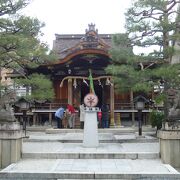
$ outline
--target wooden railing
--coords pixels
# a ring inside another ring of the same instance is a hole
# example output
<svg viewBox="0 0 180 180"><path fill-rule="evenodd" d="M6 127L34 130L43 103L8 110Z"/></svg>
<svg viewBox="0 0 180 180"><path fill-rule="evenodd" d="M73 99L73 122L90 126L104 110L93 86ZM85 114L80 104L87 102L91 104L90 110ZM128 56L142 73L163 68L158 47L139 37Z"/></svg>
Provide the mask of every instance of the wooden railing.
<svg viewBox="0 0 180 180"><path fill-rule="evenodd" d="M115 103L114 105L114 109L117 110L130 109L134 109L134 104L130 103Z"/></svg>
<svg viewBox="0 0 180 180"><path fill-rule="evenodd" d="M35 107L35 109L48 110L53 110L58 109L58 108L63 106L64 107L66 108L67 107L67 103L63 102L59 103L44 103L35 105L34 109ZM114 110L129 110L136 109L133 107L135 107L134 103L115 103L114 106ZM148 107L145 107L145 109L148 109ZM80 107L76 107L74 108L78 108Z"/></svg>
<svg viewBox="0 0 180 180"><path fill-rule="evenodd" d="M66 107L67 105L67 103L43 103L41 104L37 104L33 107L36 109L42 109L46 110L57 109L60 107L63 107L61 106Z"/></svg>

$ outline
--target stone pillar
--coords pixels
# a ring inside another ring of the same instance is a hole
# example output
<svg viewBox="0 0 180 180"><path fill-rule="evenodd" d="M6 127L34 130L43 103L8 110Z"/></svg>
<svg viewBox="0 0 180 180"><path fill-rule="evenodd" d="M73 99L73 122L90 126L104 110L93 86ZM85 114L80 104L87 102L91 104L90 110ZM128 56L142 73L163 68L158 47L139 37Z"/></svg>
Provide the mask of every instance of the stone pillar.
<svg viewBox="0 0 180 180"><path fill-rule="evenodd" d="M21 157L22 149L22 140L23 134L19 123L17 122L8 122L2 121L4 122L0 122L0 168L4 168L12 163L14 163L18 161Z"/></svg>
<svg viewBox="0 0 180 180"><path fill-rule="evenodd" d="M111 128L115 127L114 118L114 87L112 84L110 87L110 127L113 127Z"/></svg>
<svg viewBox="0 0 180 180"><path fill-rule="evenodd" d="M69 104L73 105L73 101L72 94L73 93L72 90L72 79L68 79L68 104Z"/></svg>
<svg viewBox="0 0 180 180"><path fill-rule="evenodd" d="M97 113L99 110L99 108L95 107L86 107L84 110L84 128L83 145L85 147L98 147L99 145L98 133L97 120Z"/></svg>
<svg viewBox="0 0 180 180"><path fill-rule="evenodd" d="M160 143L160 155L163 162L163 163L172 165L172 166L176 168L180 168L180 130L160 130L159 132L158 130L158 135Z"/></svg>

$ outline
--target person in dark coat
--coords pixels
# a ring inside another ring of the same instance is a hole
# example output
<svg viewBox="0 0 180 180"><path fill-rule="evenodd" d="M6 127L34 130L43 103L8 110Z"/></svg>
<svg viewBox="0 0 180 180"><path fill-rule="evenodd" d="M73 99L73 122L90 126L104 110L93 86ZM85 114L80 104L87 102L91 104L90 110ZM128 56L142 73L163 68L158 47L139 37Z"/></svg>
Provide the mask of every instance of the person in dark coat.
<svg viewBox="0 0 180 180"><path fill-rule="evenodd" d="M101 108L102 114L102 128L108 128L109 126L109 106L107 104L103 104Z"/></svg>

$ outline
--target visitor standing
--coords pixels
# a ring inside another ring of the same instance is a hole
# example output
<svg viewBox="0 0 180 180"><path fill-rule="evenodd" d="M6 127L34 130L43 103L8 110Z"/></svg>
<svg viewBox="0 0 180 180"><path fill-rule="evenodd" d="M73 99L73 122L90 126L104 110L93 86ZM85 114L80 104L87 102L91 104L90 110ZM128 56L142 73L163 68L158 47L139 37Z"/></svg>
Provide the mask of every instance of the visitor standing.
<svg viewBox="0 0 180 180"><path fill-rule="evenodd" d="M68 103L67 108L68 120L69 128L71 128L71 129L75 127L75 110L73 106L69 104Z"/></svg>
<svg viewBox="0 0 180 180"><path fill-rule="evenodd" d="M57 128L62 128L62 120L64 116L64 109L65 108L61 107L55 112L55 118L57 122Z"/></svg>
<svg viewBox="0 0 180 180"><path fill-rule="evenodd" d="M97 112L98 122L98 127L101 128L102 128L102 114L101 110Z"/></svg>
<svg viewBox="0 0 180 180"><path fill-rule="evenodd" d="M109 106L107 104L103 104L101 109L102 113L102 128L108 128L109 126Z"/></svg>

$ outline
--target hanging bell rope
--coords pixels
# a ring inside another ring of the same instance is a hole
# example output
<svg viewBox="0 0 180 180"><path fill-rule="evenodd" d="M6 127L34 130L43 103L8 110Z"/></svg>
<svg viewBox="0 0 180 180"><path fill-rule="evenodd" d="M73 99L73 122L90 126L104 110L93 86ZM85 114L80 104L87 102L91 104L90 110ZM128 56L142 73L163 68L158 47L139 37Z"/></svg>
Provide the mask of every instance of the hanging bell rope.
<svg viewBox="0 0 180 180"><path fill-rule="evenodd" d="M63 78L60 84L60 87L63 87L63 84L65 80L72 79L77 79L75 80L79 79L84 80L89 80L89 77L77 76L65 76L67 77ZM96 80L106 79L109 78L107 79L112 79L112 77L110 76L101 76L97 77L91 79Z"/></svg>
<svg viewBox="0 0 180 180"><path fill-rule="evenodd" d="M89 75L90 89L90 93L91 93L95 94L94 86L92 74L91 69L89 69Z"/></svg>

